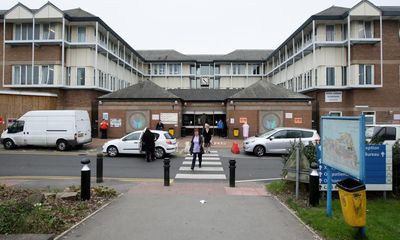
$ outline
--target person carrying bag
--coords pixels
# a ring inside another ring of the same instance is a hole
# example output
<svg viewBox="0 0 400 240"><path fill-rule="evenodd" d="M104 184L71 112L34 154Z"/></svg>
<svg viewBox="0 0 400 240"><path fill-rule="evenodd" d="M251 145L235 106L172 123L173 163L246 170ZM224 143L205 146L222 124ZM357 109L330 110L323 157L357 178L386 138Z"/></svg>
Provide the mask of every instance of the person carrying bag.
<svg viewBox="0 0 400 240"><path fill-rule="evenodd" d="M201 168L202 159L202 155L204 152L203 143L203 139L201 135L199 134L199 130L195 128L194 133L194 134L191 141L190 151L189 149L191 155L193 155L191 170L193 171L195 166L196 160L197 156L199 160L199 168Z"/></svg>

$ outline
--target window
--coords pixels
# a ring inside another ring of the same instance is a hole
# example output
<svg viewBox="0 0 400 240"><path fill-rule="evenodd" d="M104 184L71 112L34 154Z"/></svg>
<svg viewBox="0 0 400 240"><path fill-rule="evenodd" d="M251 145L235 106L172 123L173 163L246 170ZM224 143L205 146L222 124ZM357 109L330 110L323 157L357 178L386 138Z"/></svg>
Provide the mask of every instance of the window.
<svg viewBox="0 0 400 240"><path fill-rule="evenodd" d="M249 65L248 74L251 75L259 75L260 73L260 64L251 64Z"/></svg>
<svg viewBox="0 0 400 240"><path fill-rule="evenodd" d="M39 40L40 38L40 27L41 25L39 24L35 24L34 34L34 38L35 40Z"/></svg>
<svg viewBox="0 0 400 240"><path fill-rule="evenodd" d="M42 27L43 25L43 30L42 39L46 40L55 39L55 25L54 23L51 23L47 24L43 24Z"/></svg>
<svg viewBox="0 0 400 240"><path fill-rule="evenodd" d="M342 66L342 86L346 86L347 84L347 66Z"/></svg>
<svg viewBox="0 0 400 240"><path fill-rule="evenodd" d="M169 75L177 75L181 73L181 65L179 64L170 64L168 65L169 69Z"/></svg>
<svg viewBox="0 0 400 240"><path fill-rule="evenodd" d="M78 42L86 42L86 28L85 26L82 26L78 27Z"/></svg>
<svg viewBox="0 0 400 240"><path fill-rule="evenodd" d="M66 84L67 86L71 85L71 67L66 67L66 77L65 75L66 80Z"/></svg>
<svg viewBox="0 0 400 240"><path fill-rule="evenodd" d="M14 67L14 74L13 81L14 79L13 84L19 85L20 83L21 85L21 66L17 65L15 66Z"/></svg>
<svg viewBox="0 0 400 240"><path fill-rule="evenodd" d="M371 85L373 81L373 65L368 65L360 64L359 67L359 84L362 85Z"/></svg>
<svg viewBox="0 0 400 240"><path fill-rule="evenodd" d="M168 133L164 133L165 140L166 139L174 139L174 137Z"/></svg>
<svg viewBox="0 0 400 240"><path fill-rule="evenodd" d="M39 68L40 70L40 66L34 66L34 71L33 80L33 84L39 84L39 79L40 79L39 75L40 71Z"/></svg>
<svg viewBox="0 0 400 240"><path fill-rule="evenodd" d="M41 68L41 84L53 84L54 80L54 65L43 65Z"/></svg>
<svg viewBox="0 0 400 240"><path fill-rule="evenodd" d="M215 77L214 82L213 88L215 89L219 89L220 87L220 78L216 78Z"/></svg>
<svg viewBox="0 0 400 240"><path fill-rule="evenodd" d="M152 65L153 69L153 75L164 75L165 73L165 64L154 64Z"/></svg>
<svg viewBox="0 0 400 240"><path fill-rule="evenodd" d="M245 71L246 65L242 64L233 64L232 67L233 67L233 71L232 74L235 75L240 75L245 74Z"/></svg>
<svg viewBox="0 0 400 240"><path fill-rule="evenodd" d="M364 112L362 113L365 117L365 124L367 125L371 125L375 124L375 112Z"/></svg>
<svg viewBox="0 0 400 240"><path fill-rule="evenodd" d="M326 41L334 41L334 34L335 36L334 29L334 25L326 25Z"/></svg>
<svg viewBox="0 0 400 240"><path fill-rule="evenodd" d="M371 21L360 21L358 22L359 26L359 32L358 37L361 38L373 38L372 23Z"/></svg>
<svg viewBox="0 0 400 240"><path fill-rule="evenodd" d="M80 86L84 86L85 84L85 68L77 68L77 85Z"/></svg>
<svg viewBox="0 0 400 240"><path fill-rule="evenodd" d="M287 138L287 130L282 130L280 131L279 131L272 136L274 139L283 139Z"/></svg>
<svg viewBox="0 0 400 240"><path fill-rule="evenodd" d="M347 24L343 24L342 27L342 40L347 40L348 31L347 28Z"/></svg>
<svg viewBox="0 0 400 240"><path fill-rule="evenodd" d="M302 136L302 135L301 131L292 130L288 130L287 133L287 138L301 138Z"/></svg>
<svg viewBox="0 0 400 240"><path fill-rule="evenodd" d="M314 133L315 132L309 131L301 131L302 135L302 138L309 138L313 137Z"/></svg>
<svg viewBox="0 0 400 240"><path fill-rule="evenodd" d="M342 116L342 112L340 111L330 111L329 114L329 116Z"/></svg>
<svg viewBox="0 0 400 240"><path fill-rule="evenodd" d="M215 65L214 70L214 74L219 75L220 73L220 65Z"/></svg>
<svg viewBox="0 0 400 240"><path fill-rule="evenodd" d="M24 128L24 121L17 120L15 123L8 128L8 133L15 133L22 132Z"/></svg>
<svg viewBox="0 0 400 240"><path fill-rule="evenodd" d="M32 23L26 23L22 24L15 24L15 29L14 40L32 40L33 36L33 30Z"/></svg>
<svg viewBox="0 0 400 240"><path fill-rule="evenodd" d="M319 85L318 84L318 71L319 70L315 69L315 86Z"/></svg>
<svg viewBox="0 0 400 240"><path fill-rule="evenodd" d="M334 86L335 84L335 68L333 67L327 67L326 70L326 85L329 86Z"/></svg>
<svg viewBox="0 0 400 240"><path fill-rule="evenodd" d="M139 140L141 135L141 132L135 132L131 134L124 138L123 141L130 141Z"/></svg>
<svg viewBox="0 0 400 240"><path fill-rule="evenodd" d="M394 127L374 127L374 131L371 140L372 143L382 143L385 141L389 140L395 141L396 139L396 128Z"/></svg>

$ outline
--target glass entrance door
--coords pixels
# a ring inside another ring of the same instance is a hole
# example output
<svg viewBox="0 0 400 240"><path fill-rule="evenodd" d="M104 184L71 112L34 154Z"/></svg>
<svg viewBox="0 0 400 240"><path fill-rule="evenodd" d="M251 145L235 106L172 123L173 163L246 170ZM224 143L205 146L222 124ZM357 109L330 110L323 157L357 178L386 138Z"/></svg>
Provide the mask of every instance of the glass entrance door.
<svg viewBox="0 0 400 240"><path fill-rule="evenodd" d="M224 112L210 111L199 112L195 111L197 112L187 112L183 114L183 127L182 132L184 132L183 136L184 135L192 135L194 131L195 128L202 129L205 123L209 124L211 129L213 130L217 128L218 120L222 120L225 126L226 122L226 115Z"/></svg>

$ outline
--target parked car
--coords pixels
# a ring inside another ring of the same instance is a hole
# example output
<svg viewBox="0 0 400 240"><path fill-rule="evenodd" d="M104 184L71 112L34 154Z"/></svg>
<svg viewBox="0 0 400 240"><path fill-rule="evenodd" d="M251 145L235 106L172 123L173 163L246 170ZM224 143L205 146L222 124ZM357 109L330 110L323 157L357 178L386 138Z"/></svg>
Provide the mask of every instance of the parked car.
<svg viewBox="0 0 400 240"><path fill-rule="evenodd" d="M47 111L30 111L26 113L1 134L1 141L5 149L11 149L17 146L24 146L28 145L37 146L43 146L56 147L58 151L63 151L73 147L79 147L92 141L90 119L87 111L75 110L49 110Z"/></svg>
<svg viewBox="0 0 400 240"><path fill-rule="evenodd" d="M316 130L309 129L295 128L277 128L272 130L258 136L251 137L247 139L243 142L243 147L245 152L249 152L253 153L257 156L262 156L266 153L274 153L283 154L287 153L290 147L292 142L301 140L307 146L310 142L315 143L319 141L320 137Z"/></svg>
<svg viewBox="0 0 400 240"><path fill-rule="evenodd" d="M366 131L366 138L368 142L373 143L377 143L388 144L392 145L393 144L398 140L400 139L400 125L390 124L382 124L378 125L374 125L369 128L373 129L372 134L369 142L367 136L368 133ZM370 130L366 130L370 132L372 131Z"/></svg>
<svg viewBox="0 0 400 240"><path fill-rule="evenodd" d="M141 140L144 130L140 130L131 133L119 139L112 140L105 143L102 148L103 153L106 153L108 156L113 157L117 156L119 154L141 154L143 153L141 144ZM166 131L152 130L151 131L155 136L155 154L156 158L163 158L167 154L171 154L176 152L176 139Z"/></svg>

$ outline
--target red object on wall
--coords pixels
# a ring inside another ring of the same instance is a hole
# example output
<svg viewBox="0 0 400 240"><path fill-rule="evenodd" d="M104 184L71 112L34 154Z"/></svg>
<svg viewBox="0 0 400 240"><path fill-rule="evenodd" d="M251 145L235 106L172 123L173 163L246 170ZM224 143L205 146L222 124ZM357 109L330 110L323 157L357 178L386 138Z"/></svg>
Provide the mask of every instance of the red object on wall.
<svg viewBox="0 0 400 240"><path fill-rule="evenodd" d="M4 124L4 121L2 117L0 117L0 125Z"/></svg>

